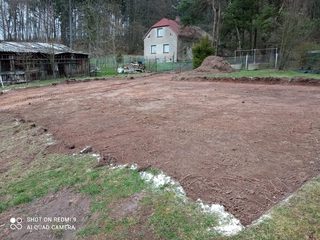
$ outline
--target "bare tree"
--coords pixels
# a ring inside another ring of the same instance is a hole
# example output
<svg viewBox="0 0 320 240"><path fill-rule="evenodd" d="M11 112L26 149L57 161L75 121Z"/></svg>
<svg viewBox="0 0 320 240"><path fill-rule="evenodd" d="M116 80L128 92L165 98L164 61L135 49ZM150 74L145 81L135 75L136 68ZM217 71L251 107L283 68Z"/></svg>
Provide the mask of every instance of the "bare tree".
<svg viewBox="0 0 320 240"><path fill-rule="evenodd" d="M292 59L295 49L302 43L312 36L314 29L315 25L311 20L307 13L307 5L305 1L301 0L283 0L282 5L280 9L280 16L277 36L280 48L280 54L279 69L284 69L290 65L290 59Z"/></svg>

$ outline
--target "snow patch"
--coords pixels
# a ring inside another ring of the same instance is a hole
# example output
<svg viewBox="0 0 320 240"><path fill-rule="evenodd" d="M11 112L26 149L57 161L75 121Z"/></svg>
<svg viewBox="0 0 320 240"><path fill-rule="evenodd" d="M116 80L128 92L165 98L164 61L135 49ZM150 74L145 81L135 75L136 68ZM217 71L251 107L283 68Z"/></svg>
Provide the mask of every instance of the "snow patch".
<svg viewBox="0 0 320 240"><path fill-rule="evenodd" d="M198 198L197 202L200 206L203 211L212 214L217 215L219 220L219 226L208 229L209 231L213 230L225 236L230 236L235 235L245 228L244 227L237 218L236 218L231 214L225 211L223 206L216 204L209 205L203 204L202 200ZM171 177L167 176L162 172L156 175L146 172L140 172L141 178L150 183L156 188L164 187L175 192L178 196L186 201L186 194L179 182L173 180ZM111 166L110 170L111 169L121 169L128 168L128 165L115 165L117 166ZM138 166L136 164L132 164L129 168L133 170L136 170ZM93 156L100 157L99 154L90 154ZM91 171L88 168L87 172Z"/></svg>
<svg viewBox="0 0 320 240"><path fill-rule="evenodd" d="M268 214L264 214L266 215L263 215L257 219L257 220L252 223L251 226L256 226L264 222L265 221L272 219L272 217Z"/></svg>
<svg viewBox="0 0 320 240"><path fill-rule="evenodd" d="M50 146L55 144L55 142L52 135L49 133L46 134L47 140L46 138L47 144L47 146Z"/></svg>
<svg viewBox="0 0 320 240"><path fill-rule="evenodd" d="M235 235L245 228L244 227L237 218L236 218L231 214L225 211L223 206L222 206L218 204L207 205L203 204L202 200L198 199L197 201L203 211L208 213L217 215L219 220L219 226L212 228L214 230L225 236L230 236Z"/></svg>
<svg viewBox="0 0 320 240"><path fill-rule="evenodd" d="M99 161L100 157L100 154L92 153L91 156L97 158Z"/></svg>
<svg viewBox="0 0 320 240"><path fill-rule="evenodd" d="M181 197L185 197L186 195L185 191L184 190L179 183L175 181L168 176L161 172L160 174L156 175L154 175L150 173L145 172L141 172L140 175L142 178L148 182L150 182L157 188L163 187L167 185L169 185L172 190L178 195Z"/></svg>
<svg viewBox="0 0 320 240"><path fill-rule="evenodd" d="M109 168L114 170L115 169L121 169L128 168L132 170L136 170L138 166L136 165L138 164L132 164L129 168L127 164L121 165L117 165L113 166L113 164L110 164L110 167L112 168Z"/></svg>
<svg viewBox="0 0 320 240"><path fill-rule="evenodd" d="M225 236L231 236L236 234L243 230L244 228L238 219L231 214L225 211L223 206L217 204L207 205L203 204L202 200L198 199L197 202L200 206L203 211L208 213L217 215L219 220L219 226L213 228L208 230L214 230ZM172 190L176 192L180 197L185 198L186 194L184 190L179 183L173 180L168 176L163 173L157 174L159 175L154 175L150 173L145 172L141 172L140 174L142 178L146 180L147 182L151 182L156 188L159 188L168 185L172 188Z"/></svg>
<svg viewBox="0 0 320 240"><path fill-rule="evenodd" d="M110 164L112 170L119 169L123 169L127 167L127 165L119 165L113 166L113 164Z"/></svg>

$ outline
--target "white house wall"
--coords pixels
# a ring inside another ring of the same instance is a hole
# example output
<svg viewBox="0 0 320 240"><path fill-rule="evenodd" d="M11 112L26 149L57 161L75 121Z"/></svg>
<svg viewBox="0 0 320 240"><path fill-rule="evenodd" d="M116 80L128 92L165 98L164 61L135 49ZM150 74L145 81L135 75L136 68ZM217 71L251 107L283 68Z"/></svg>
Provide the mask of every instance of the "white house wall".
<svg viewBox="0 0 320 240"><path fill-rule="evenodd" d="M193 59L192 49L193 45L198 41L196 39L183 37L179 37L178 40L178 51L177 57L178 55L178 61L189 61Z"/></svg>
<svg viewBox="0 0 320 240"><path fill-rule="evenodd" d="M153 28L144 39L144 57L147 59L153 59L158 58L159 61L177 61L177 35L168 27L160 27L163 28L163 36L161 37L157 37L157 29L159 28ZM167 53L163 53L163 45L165 44L169 44L169 52ZM156 53L151 53L151 48L152 44L156 46Z"/></svg>

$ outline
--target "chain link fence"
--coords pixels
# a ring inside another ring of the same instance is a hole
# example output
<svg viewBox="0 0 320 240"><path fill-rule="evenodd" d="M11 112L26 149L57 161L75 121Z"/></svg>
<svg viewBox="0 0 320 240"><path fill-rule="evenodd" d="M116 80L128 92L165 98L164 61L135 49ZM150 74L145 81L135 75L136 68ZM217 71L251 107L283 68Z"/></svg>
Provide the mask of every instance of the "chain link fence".
<svg viewBox="0 0 320 240"><path fill-rule="evenodd" d="M242 50L237 50L234 52L234 56L230 57L223 57L223 59L227 61L232 67L239 70L242 69L254 70L255 69L276 69L278 64L279 57L278 50L277 48L268 48L264 49L260 49Z"/></svg>
<svg viewBox="0 0 320 240"><path fill-rule="evenodd" d="M108 56L100 58L90 59L90 63L91 75L96 75L100 73L104 75L113 75L118 74L123 72L128 73L132 73L136 72L140 72L142 64L143 66L143 71L150 72L181 72L191 70L193 69L193 61L191 60L180 62L175 62L167 58L157 58L159 57L151 58L146 58L142 56Z"/></svg>
<svg viewBox="0 0 320 240"><path fill-rule="evenodd" d="M92 59L90 61L91 68L91 73L96 74L100 73L103 75L114 75L122 73L151 72L180 72L193 70L193 63L192 59L186 61L178 62L173 61L174 58L169 56L161 58L157 57L147 58L143 56L121 56L110 56ZM267 49L237 50L234 52L234 56L227 57L223 57L234 69L246 69L250 70L259 69L276 69L278 64L279 56L277 48L269 48Z"/></svg>

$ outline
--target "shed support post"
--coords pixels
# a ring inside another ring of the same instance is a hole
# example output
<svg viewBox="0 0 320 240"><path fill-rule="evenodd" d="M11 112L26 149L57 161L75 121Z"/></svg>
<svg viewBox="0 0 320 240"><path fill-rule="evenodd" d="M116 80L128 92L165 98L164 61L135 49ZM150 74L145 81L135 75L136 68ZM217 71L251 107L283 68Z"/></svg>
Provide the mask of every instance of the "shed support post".
<svg viewBox="0 0 320 240"><path fill-rule="evenodd" d="M2 87L3 89L4 87L4 85L2 80L2 76L0 74L0 80Z"/></svg>

